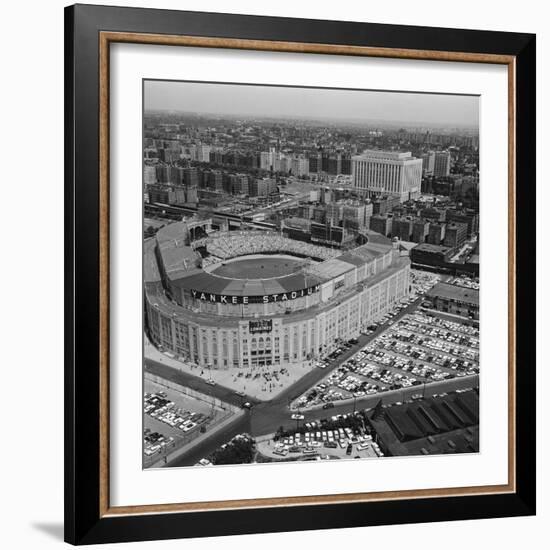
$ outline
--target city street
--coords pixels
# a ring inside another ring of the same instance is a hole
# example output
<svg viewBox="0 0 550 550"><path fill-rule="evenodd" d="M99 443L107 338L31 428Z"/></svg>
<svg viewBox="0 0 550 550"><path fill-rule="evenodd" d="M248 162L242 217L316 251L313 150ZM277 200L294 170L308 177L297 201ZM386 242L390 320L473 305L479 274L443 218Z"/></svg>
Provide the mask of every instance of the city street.
<svg viewBox="0 0 550 550"><path fill-rule="evenodd" d="M146 358L145 367L147 371L200 392L237 406L249 401L252 407L236 424L231 424L227 429L217 432L181 456L169 466L192 466L237 434L246 432L256 437L274 432L281 426L293 425L295 421L290 418L289 404L300 395L312 387L377 337L387 328L389 323L393 324L405 315L414 311L423 300L423 296L419 296L415 301L403 309L388 322L382 325L372 334L358 336L358 343L343 353L325 369L314 368L271 401L262 402L247 395L239 395L233 390L219 384L211 385L203 378L178 370L158 362ZM334 403L334 407L327 409L318 408L303 412L305 422L339 414L349 413L359 409L372 408L381 400L383 404L388 404L405 401L418 394L429 396L440 393L475 387L479 385L479 375L474 375L389 391L359 398Z"/></svg>

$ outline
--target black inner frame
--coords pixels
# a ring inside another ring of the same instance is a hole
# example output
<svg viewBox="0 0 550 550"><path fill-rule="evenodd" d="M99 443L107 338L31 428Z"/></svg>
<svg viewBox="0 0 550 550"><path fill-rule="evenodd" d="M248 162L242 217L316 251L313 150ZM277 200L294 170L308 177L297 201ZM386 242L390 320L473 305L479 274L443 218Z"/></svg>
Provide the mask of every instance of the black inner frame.
<svg viewBox="0 0 550 550"><path fill-rule="evenodd" d="M84 5L65 7L65 493L65 540L73 544L84 544L318 529L531 515L535 514L535 409L535 199L535 35L527 34L344 22ZM514 290L516 302L516 492L508 494L410 499L373 502L171 513L99 518L99 101L99 31L185 35L442 51L512 55L516 57L516 286Z"/></svg>

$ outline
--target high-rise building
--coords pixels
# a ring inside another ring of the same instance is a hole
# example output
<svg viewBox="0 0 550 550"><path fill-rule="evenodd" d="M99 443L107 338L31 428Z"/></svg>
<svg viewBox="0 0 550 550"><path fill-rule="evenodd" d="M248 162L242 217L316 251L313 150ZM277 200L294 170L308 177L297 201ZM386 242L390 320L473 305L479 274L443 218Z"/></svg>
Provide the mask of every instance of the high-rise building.
<svg viewBox="0 0 550 550"><path fill-rule="evenodd" d="M275 153L272 163L273 171L278 172L285 173L289 173L292 169L292 158L286 156L286 155L279 153Z"/></svg>
<svg viewBox="0 0 550 550"><path fill-rule="evenodd" d="M370 227L370 220L373 215L373 204L372 202L368 202L364 204L365 208L365 212L364 225L365 229Z"/></svg>
<svg viewBox="0 0 550 550"><path fill-rule="evenodd" d="M186 197L186 202L189 203L198 203L198 192L197 187L187 187L186 189L185 187Z"/></svg>
<svg viewBox="0 0 550 550"><path fill-rule="evenodd" d="M173 204L177 205L181 205L186 203L187 201L186 195L186 191L184 187L174 187L173 190L173 194L172 201L173 199Z"/></svg>
<svg viewBox="0 0 550 550"><path fill-rule="evenodd" d="M353 241L353 233L349 232L344 228L339 226L334 226L328 223L324 224L320 224L315 222L311 222L310 227L311 241L313 242L331 246L340 246Z"/></svg>
<svg viewBox="0 0 550 550"><path fill-rule="evenodd" d="M277 185L275 180L268 178L258 179L260 178L256 178L249 182L249 195L253 197L260 197L267 196L277 191Z"/></svg>
<svg viewBox="0 0 550 550"><path fill-rule="evenodd" d="M343 224L346 228L355 229L363 229L365 226L365 214L366 206L364 203L354 202L348 202L344 203L343 212Z"/></svg>
<svg viewBox="0 0 550 550"><path fill-rule="evenodd" d="M326 221L326 211L324 206L318 205L320 206L314 206L311 210L311 219L316 222L319 223L323 223L323 225Z"/></svg>
<svg viewBox="0 0 550 550"><path fill-rule="evenodd" d="M235 194L248 194L249 190L248 180L248 176L245 174L228 174L227 177L227 184L226 189L228 193Z"/></svg>
<svg viewBox="0 0 550 550"><path fill-rule="evenodd" d="M400 199L396 196L386 196L384 197L377 197L372 199L373 209L373 214L383 214L391 212L396 206L400 204Z"/></svg>
<svg viewBox="0 0 550 550"><path fill-rule="evenodd" d="M207 186L210 189L217 191L223 191L223 173L218 170L213 170L208 173L208 177Z"/></svg>
<svg viewBox="0 0 550 550"><path fill-rule="evenodd" d="M157 164L155 167L156 175L156 179L158 183L168 183L169 181L169 167L167 164L161 163L163 164Z"/></svg>
<svg viewBox="0 0 550 550"><path fill-rule="evenodd" d="M347 175L351 175L352 165L351 161L351 157L348 155L343 155L341 159L341 174Z"/></svg>
<svg viewBox="0 0 550 550"><path fill-rule="evenodd" d="M219 148L215 149L211 148L209 156L209 162L213 164L223 164L223 150Z"/></svg>
<svg viewBox="0 0 550 550"><path fill-rule="evenodd" d="M327 223L335 226L339 225L343 218L344 205L340 202L334 202L326 205L326 221Z"/></svg>
<svg viewBox="0 0 550 550"><path fill-rule="evenodd" d="M435 153L430 151L422 155L422 167L423 175L429 176L434 174L434 169Z"/></svg>
<svg viewBox="0 0 550 550"><path fill-rule="evenodd" d="M446 221L446 209L433 207L429 207L421 210L420 213L422 217L434 222L442 222Z"/></svg>
<svg viewBox="0 0 550 550"><path fill-rule="evenodd" d="M447 220L450 222L467 223L467 230L468 234L472 234L479 231L479 218L478 213L473 210L468 209L464 210L447 210Z"/></svg>
<svg viewBox="0 0 550 550"><path fill-rule="evenodd" d="M291 158L291 171L293 175L298 176L303 176L309 174L309 160L303 156L299 156Z"/></svg>
<svg viewBox="0 0 550 550"><path fill-rule="evenodd" d="M309 173L316 174L322 171L322 158L320 154L314 154L309 157Z"/></svg>
<svg viewBox="0 0 550 550"><path fill-rule="evenodd" d="M199 182L199 170L195 167L188 167L183 169L183 182L185 186L190 187L197 187Z"/></svg>
<svg viewBox="0 0 550 550"><path fill-rule="evenodd" d="M412 240L413 242L422 243L426 242L426 239L429 233L430 223L426 220L421 218L417 218L413 221Z"/></svg>
<svg viewBox="0 0 550 550"><path fill-rule="evenodd" d="M272 156L271 152L263 151L260 154L260 168L263 170L270 171L272 168Z"/></svg>
<svg viewBox="0 0 550 550"><path fill-rule="evenodd" d="M392 219L391 215L385 214L381 215L377 214L370 217L370 229L385 236L390 236L392 231Z"/></svg>
<svg viewBox="0 0 550 550"><path fill-rule="evenodd" d="M427 239L427 243L435 245L440 245L445 237L445 223L438 222L430 223Z"/></svg>
<svg viewBox="0 0 550 550"><path fill-rule="evenodd" d="M392 236L397 238L403 241L410 241L411 237L413 224L411 216L396 218L393 219L392 228Z"/></svg>
<svg viewBox="0 0 550 550"><path fill-rule="evenodd" d="M450 151L439 151L434 153L434 166L433 175L436 177L444 177L449 176L450 172Z"/></svg>
<svg viewBox="0 0 550 550"><path fill-rule="evenodd" d="M176 196L173 188L168 186L162 185L150 185L147 190L149 197L149 202L151 203L174 204Z"/></svg>
<svg viewBox="0 0 550 550"><path fill-rule="evenodd" d="M465 241L467 237L468 229L467 223L451 223L446 226L444 241L443 244L448 247L455 248L461 246Z"/></svg>
<svg viewBox="0 0 550 550"><path fill-rule="evenodd" d="M352 157L352 168L353 182L355 187L366 191L369 196L380 194L388 194L399 197L401 202L420 197L422 173L422 159L412 157L411 152L394 152L367 150L363 154Z"/></svg>
<svg viewBox="0 0 550 550"><path fill-rule="evenodd" d="M340 154L336 154L335 155L331 155L328 159L327 172L333 175L342 174L342 158Z"/></svg>
<svg viewBox="0 0 550 550"><path fill-rule="evenodd" d="M154 184L157 182L155 166L148 165L144 165L144 183L145 185Z"/></svg>
<svg viewBox="0 0 550 550"><path fill-rule="evenodd" d="M196 148L196 160L200 162L209 162L210 157L211 147L206 145L198 145Z"/></svg>
<svg viewBox="0 0 550 550"><path fill-rule="evenodd" d="M176 148L164 149L164 159L165 161L170 163L178 161L181 157L181 147Z"/></svg>

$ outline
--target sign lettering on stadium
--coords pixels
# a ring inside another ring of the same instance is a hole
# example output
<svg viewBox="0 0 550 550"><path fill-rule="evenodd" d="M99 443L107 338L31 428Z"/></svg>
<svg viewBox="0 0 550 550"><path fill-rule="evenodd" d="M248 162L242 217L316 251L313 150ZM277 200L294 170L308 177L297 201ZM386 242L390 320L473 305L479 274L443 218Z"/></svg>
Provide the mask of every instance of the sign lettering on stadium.
<svg viewBox="0 0 550 550"><path fill-rule="evenodd" d="M344 277L343 277L336 279L334 282L334 289L336 290L344 286L345 282L345 281Z"/></svg>
<svg viewBox="0 0 550 550"><path fill-rule="evenodd" d="M284 293L255 296L244 296L224 295L214 294L206 292L191 290L192 297L199 300L207 302L218 303L231 305L261 303L267 304L268 303L282 302L296 299L316 293L320 291L320 285L316 285L305 289L294 291L289 291Z"/></svg>
<svg viewBox="0 0 550 550"><path fill-rule="evenodd" d="M270 319L263 320L249 321L249 333L266 332L272 332L272 320Z"/></svg>

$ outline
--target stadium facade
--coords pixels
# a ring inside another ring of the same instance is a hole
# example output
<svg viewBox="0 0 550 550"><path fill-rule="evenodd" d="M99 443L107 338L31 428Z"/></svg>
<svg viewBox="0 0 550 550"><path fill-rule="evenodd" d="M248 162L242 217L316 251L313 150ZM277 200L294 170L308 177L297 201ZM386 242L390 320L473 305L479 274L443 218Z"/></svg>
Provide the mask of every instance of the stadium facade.
<svg viewBox="0 0 550 550"><path fill-rule="evenodd" d="M249 367L298 363L324 355L336 347L340 340L347 340L357 335L376 318L390 310L395 302L409 295L409 257L401 257L389 239L372 232L367 233L368 243L347 251L338 250L293 240L274 232L252 231L211 232L193 240L188 222L182 221L166 226L144 244L144 290L146 331L154 345L187 361L210 368Z"/></svg>

